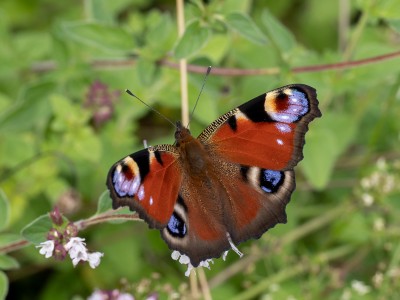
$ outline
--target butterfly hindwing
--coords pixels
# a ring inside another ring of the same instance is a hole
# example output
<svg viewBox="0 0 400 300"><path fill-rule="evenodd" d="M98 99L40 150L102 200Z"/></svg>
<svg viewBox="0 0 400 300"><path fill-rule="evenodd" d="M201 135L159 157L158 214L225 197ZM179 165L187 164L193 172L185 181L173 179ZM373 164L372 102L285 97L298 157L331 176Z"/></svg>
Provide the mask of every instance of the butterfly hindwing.
<svg viewBox="0 0 400 300"><path fill-rule="evenodd" d="M107 179L107 183L113 203L113 209L122 206L129 206L131 210L137 211L141 217L153 228L164 228L168 223L172 214L182 180L178 159L179 155L175 147L170 145L158 145L137 152L126 157L113 165L109 172Z"/></svg>
<svg viewBox="0 0 400 300"><path fill-rule="evenodd" d="M248 167L225 161L213 156L207 172L207 177L201 179L202 185L197 184L199 179L193 176L184 176L181 190L168 226L161 231L162 236L171 249L179 251L189 257L192 265L197 266L200 262L210 258L219 257L225 251L231 248L229 237L235 245L251 238L259 238L265 231L279 223L286 223L285 207L294 188L294 174L293 170L281 171L275 171L263 169L256 167Z"/></svg>

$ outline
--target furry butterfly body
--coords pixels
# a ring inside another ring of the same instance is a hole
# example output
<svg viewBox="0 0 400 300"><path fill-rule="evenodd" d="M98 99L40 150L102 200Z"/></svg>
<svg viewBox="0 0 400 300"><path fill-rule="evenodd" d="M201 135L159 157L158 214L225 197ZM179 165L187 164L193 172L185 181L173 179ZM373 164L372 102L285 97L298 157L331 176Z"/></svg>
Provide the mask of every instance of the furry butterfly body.
<svg viewBox="0 0 400 300"><path fill-rule="evenodd" d="M238 244L251 238L258 238L266 231L277 224L286 222L285 208L295 187L295 179L293 167L303 158L302 150L308 125L314 118L321 116L315 90L307 85L297 84L283 87L259 96L223 115L212 123L195 139L187 129L177 122L174 145L157 145L132 154L114 164L108 173L107 182L114 208L127 205L149 224L149 227L159 229L163 238L170 248L188 256L192 265L196 266L202 261L220 256L234 244Z"/></svg>

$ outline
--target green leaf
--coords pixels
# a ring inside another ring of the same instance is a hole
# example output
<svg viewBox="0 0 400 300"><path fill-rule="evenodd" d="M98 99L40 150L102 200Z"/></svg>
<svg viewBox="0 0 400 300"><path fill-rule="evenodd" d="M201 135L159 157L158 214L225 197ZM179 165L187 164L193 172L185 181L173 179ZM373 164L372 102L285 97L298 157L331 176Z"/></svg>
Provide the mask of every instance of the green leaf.
<svg viewBox="0 0 400 300"><path fill-rule="evenodd" d="M388 20L388 23L392 29L396 31L398 33L400 33L400 19L395 19L391 20Z"/></svg>
<svg viewBox="0 0 400 300"><path fill-rule="evenodd" d="M52 92L55 87L54 82L48 81L43 81L27 87L22 94L21 98L16 101L15 105L5 112L0 112L0 131L10 132L21 131L39 127L46 123L50 113L48 102L48 96L50 92Z"/></svg>
<svg viewBox="0 0 400 300"><path fill-rule="evenodd" d="M136 70L138 73L138 79L139 77L141 82L144 86L148 86L152 85L156 77L157 69L156 62L141 57L137 60L136 65Z"/></svg>
<svg viewBox="0 0 400 300"><path fill-rule="evenodd" d="M0 271L0 299L5 299L8 292L8 279L5 273Z"/></svg>
<svg viewBox="0 0 400 300"><path fill-rule="evenodd" d="M112 211L112 199L110 198L110 194L108 190L107 190L102 193L102 194L99 199L96 214L97 215L104 213L111 210L113 215L130 214L134 214L137 212L133 212L128 208L130 207L124 207L114 211ZM125 220L114 220L110 221L107 222L114 224L119 224L127 221Z"/></svg>
<svg viewBox="0 0 400 300"><path fill-rule="evenodd" d="M156 61L166 56L168 52L170 52L174 44L177 39L177 34L174 29L173 22L170 15L165 14L163 15L156 15L153 20L148 26L145 38L145 42L144 46L140 50L140 55L152 61Z"/></svg>
<svg viewBox="0 0 400 300"><path fill-rule="evenodd" d="M255 43L262 44L267 44L267 38L257 26L250 18L248 15L239 12L235 12L227 15L226 17L226 21L229 26L236 31L245 38Z"/></svg>
<svg viewBox="0 0 400 300"><path fill-rule="evenodd" d="M80 43L97 48L114 52L132 52L135 46L135 44L132 36L125 31L120 27L95 23L78 22L73 24L64 25L64 30L71 38Z"/></svg>
<svg viewBox="0 0 400 300"><path fill-rule="evenodd" d="M97 209L96 214L100 214L110 210L112 209L112 201L110 197L110 194L108 190L105 190L101 195L98 201Z"/></svg>
<svg viewBox="0 0 400 300"><path fill-rule="evenodd" d="M7 225L9 220L9 212L10 214L9 207L9 202L5 194L1 188L0 191L0 230L4 229Z"/></svg>
<svg viewBox="0 0 400 300"><path fill-rule="evenodd" d="M19 268L19 264L17 260L14 258L10 256L6 255L0 255L0 269L2 270L6 270L15 269Z"/></svg>
<svg viewBox="0 0 400 300"><path fill-rule="evenodd" d="M184 58L189 56L195 53L201 49L206 43L209 37L210 33L209 29L205 27L201 26L199 21L194 21L188 25L183 35L176 46L174 52L176 58Z"/></svg>
<svg viewBox="0 0 400 300"><path fill-rule="evenodd" d="M278 48L281 53L286 53L291 51L295 47L296 43L295 39L292 33L275 18L267 9L262 12L262 21L265 27L268 32L268 34L274 45Z"/></svg>
<svg viewBox="0 0 400 300"><path fill-rule="evenodd" d="M330 179L336 162L340 155L345 151L355 135L357 128L357 119L353 118L349 115L344 113L340 114L327 112L323 114L322 118L316 120L316 124L311 125L312 129L307 133L306 142L304 149L304 161L301 165L304 173L310 183L317 189L323 189L328 183Z"/></svg>
<svg viewBox="0 0 400 300"><path fill-rule="evenodd" d="M36 245L40 243L45 241L46 239L47 234L52 227L52 222L48 215L47 214L39 217L22 229L21 233L23 237L32 243Z"/></svg>
<svg viewBox="0 0 400 300"><path fill-rule="evenodd" d="M16 243L20 241L24 240L22 236L20 234L4 233L2 234L0 234L0 246L2 246L13 243Z"/></svg>
<svg viewBox="0 0 400 300"><path fill-rule="evenodd" d="M371 8L372 9L366 8L370 10L370 14L375 17L379 19L395 19L399 17L400 5L400 1L396 0L382 0L378 1L370 2L372 1L366 1L366 2L368 6L371 2L372 3Z"/></svg>

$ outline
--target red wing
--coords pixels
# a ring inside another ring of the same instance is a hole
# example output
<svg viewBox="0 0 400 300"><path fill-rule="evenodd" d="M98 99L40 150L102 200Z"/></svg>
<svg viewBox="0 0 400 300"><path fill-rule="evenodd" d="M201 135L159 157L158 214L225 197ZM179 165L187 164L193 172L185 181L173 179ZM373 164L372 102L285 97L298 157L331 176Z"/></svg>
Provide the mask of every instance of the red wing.
<svg viewBox="0 0 400 300"><path fill-rule="evenodd" d="M308 124L316 117L321 116L315 90L309 86L297 84L280 88L259 96L255 98L222 116L205 129L198 138L208 149L211 153L215 152L226 160L248 166L256 166L272 170L284 170L293 168L303 157L302 150L304 143L304 136L308 128Z"/></svg>
<svg viewBox="0 0 400 300"><path fill-rule="evenodd" d="M109 172L107 179L107 183L113 203L113 209L122 206L129 206L131 210L137 211L140 217L146 221L150 227L160 229L166 226L172 215L179 191L182 178L178 161L178 153L175 147L170 145L153 146L130 155L113 165Z"/></svg>

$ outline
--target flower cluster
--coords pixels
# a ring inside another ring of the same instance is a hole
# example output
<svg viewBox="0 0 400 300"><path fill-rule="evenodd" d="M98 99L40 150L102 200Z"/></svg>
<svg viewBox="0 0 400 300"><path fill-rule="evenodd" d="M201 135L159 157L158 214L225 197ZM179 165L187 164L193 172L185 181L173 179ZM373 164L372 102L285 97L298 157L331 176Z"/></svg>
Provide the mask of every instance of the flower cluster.
<svg viewBox="0 0 400 300"><path fill-rule="evenodd" d="M116 289L110 291L100 290L96 290L86 299L89 300L133 300L135 299L132 295L127 293L123 293Z"/></svg>
<svg viewBox="0 0 400 300"><path fill-rule="evenodd" d="M100 263L100 259L105 254L98 252L89 253L84 239L77 236L78 232L78 228L72 223L65 222L61 215L57 207L49 214L54 226L48 233L46 241L41 243L35 247L40 248L39 253L43 255L47 258L54 256L55 259L60 260L64 260L68 253L75 267L80 261L87 261L91 268L96 268Z"/></svg>
<svg viewBox="0 0 400 300"><path fill-rule="evenodd" d="M190 258L186 255L183 254L176 250L172 252L171 257L174 260L178 260L180 264L188 265L188 268L186 272L185 271L185 276L189 276L191 272L194 268L190 261ZM243 254L236 246L232 241L229 233L226 233L227 238L232 250L240 257L244 256L243 255ZM200 262L199 267L204 267L210 269L210 264L214 263L212 259L207 259L205 260ZM223 253L222 258L225 261L227 255L229 250Z"/></svg>
<svg viewBox="0 0 400 300"><path fill-rule="evenodd" d="M363 206L369 207L373 205L377 200L382 199L387 195L395 191L398 184L398 178L394 175L397 174L400 169L400 161L396 162L389 163L383 158L379 158L376 163L375 169L372 173L365 177L361 179L361 198Z"/></svg>
<svg viewBox="0 0 400 300"><path fill-rule="evenodd" d="M120 91L109 91L108 86L100 81L95 81L90 87L85 99L84 106L92 110L92 122L93 126L97 129L111 118L114 112L114 103L120 95Z"/></svg>

